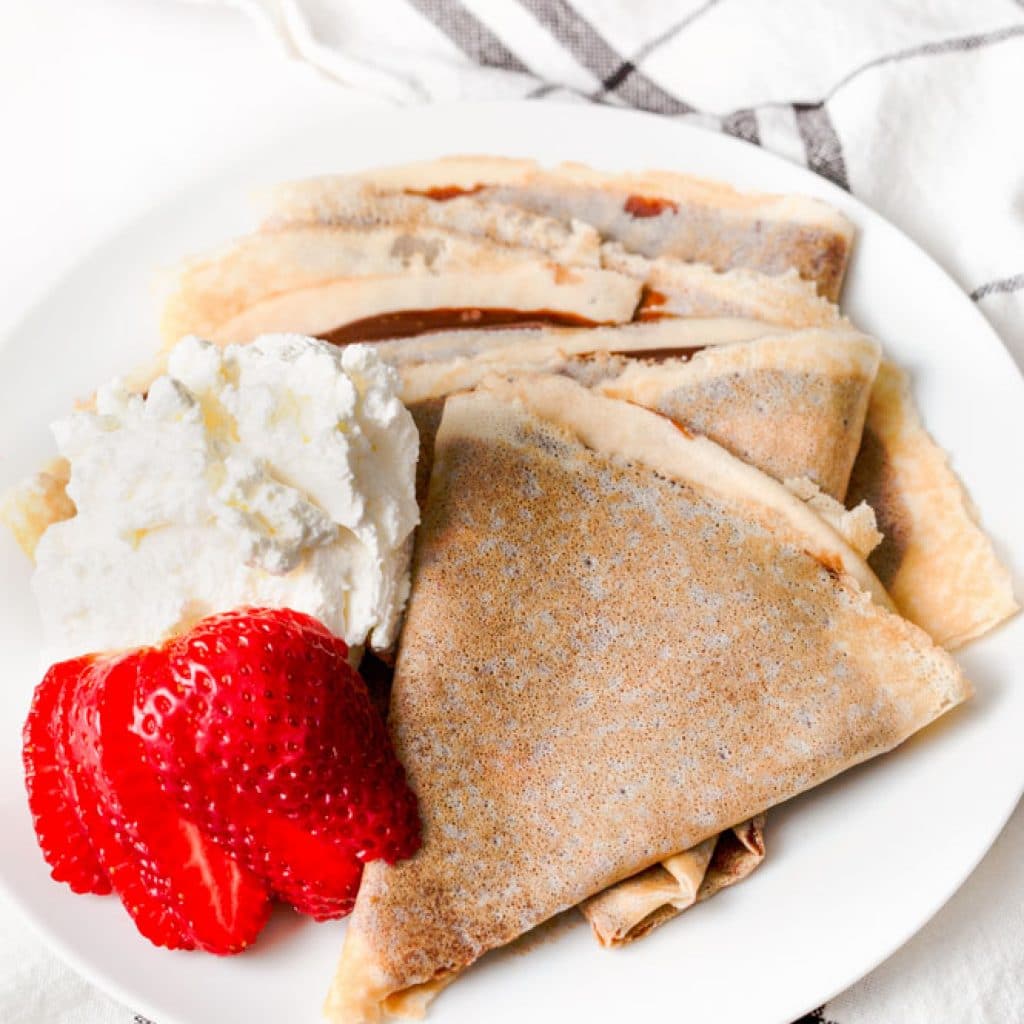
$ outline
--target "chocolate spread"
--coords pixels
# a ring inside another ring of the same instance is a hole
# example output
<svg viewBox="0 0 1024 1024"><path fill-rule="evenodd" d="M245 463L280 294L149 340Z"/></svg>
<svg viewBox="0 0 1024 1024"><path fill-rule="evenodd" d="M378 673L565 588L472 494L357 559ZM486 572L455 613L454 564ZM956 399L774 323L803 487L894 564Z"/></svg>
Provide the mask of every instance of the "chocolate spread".
<svg viewBox="0 0 1024 1024"><path fill-rule="evenodd" d="M520 310L504 308L439 308L422 310L405 310L371 316L338 327L319 336L323 340L340 345L353 343L410 337L439 331L493 327L517 327L521 328L551 326L574 327L598 327L597 322L575 314L554 310Z"/></svg>

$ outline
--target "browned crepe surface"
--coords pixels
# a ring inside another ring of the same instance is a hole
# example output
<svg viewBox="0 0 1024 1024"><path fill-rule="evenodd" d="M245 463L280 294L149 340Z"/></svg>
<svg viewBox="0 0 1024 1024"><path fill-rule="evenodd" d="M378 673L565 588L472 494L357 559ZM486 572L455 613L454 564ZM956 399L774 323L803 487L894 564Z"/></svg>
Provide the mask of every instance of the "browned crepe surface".
<svg viewBox="0 0 1024 1024"><path fill-rule="evenodd" d="M456 970L561 910L902 740L969 692L954 663L912 626L873 603L847 573L872 581L838 537L784 489L702 439L689 440L664 419L631 406L591 396L570 382L548 381L450 399L440 433L427 510L417 546L412 594L396 672L390 721L394 740L422 804L424 848L408 862L367 867L329 1009L335 1020L369 1019L387 995ZM662 471L608 454L616 446L634 460L645 451ZM542 415L520 405L549 399Z"/></svg>

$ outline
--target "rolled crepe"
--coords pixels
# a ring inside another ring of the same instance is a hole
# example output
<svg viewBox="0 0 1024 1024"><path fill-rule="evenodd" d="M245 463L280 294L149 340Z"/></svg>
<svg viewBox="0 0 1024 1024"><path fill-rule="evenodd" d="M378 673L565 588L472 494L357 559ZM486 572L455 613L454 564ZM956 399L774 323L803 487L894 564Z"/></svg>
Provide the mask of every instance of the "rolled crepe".
<svg viewBox="0 0 1024 1024"><path fill-rule="evenodd" d="M925 430L915 407L906 375L890 362L883 362L871 393L862 445L853 469L848 497L851 502L865 500L875 509L884 538L869 560L902 614L928 632L936 642L952 650L991 629L1019 610L1008 569L1000 563L991 542L980 526L976 510L946 456Z"/></svg>
<svg viewBox="0 0 1024 1024"><path fill-rule="evenodd" d="M886 610L887 596L868 568L830 527L781 484L656 413L594 394L567 378L545 377L489 386L449 399L438 436L429 499L414 558L413 587L396 668L389 726L422 810L423 848L397 865L368 864L325 1011L336 1022L375 1021L394 997L457 974L481 955L588 897L896 745L971 692L954 661L915 626Z"/></svg>
<svg viewBox="0 0 1024 1024"><path fill-rule="evenodd" d="M468 315L468 323L536 321L588 325L629 321L639 301L641 284L630 276L592 266L570 266L555 262L545 251L522 246L506 246L441 228L392 226L361 228L319 225L299 225L252 234L209 256L192 261L183 267L162 315L161 332L168 346L187 334L197 334L222 344L247 342L262 333L287 332L321 336L337 341L370 340L413 332L399 314L416 314L412 322L458 325Z"/></svg>
<svg viewBox="0 0 1024 1024"><path fill-rule="evenodd" d="M659 864L586 900L580 908L603 946L619 946L642 937L688 908L745 878L763 861L765 854L764 835L765 815L761 814Z"/></svg>
<svg viewBox="0 0 1024 1024"><path fill-rule="evenodd" d="M271 198L271 217L280 220L344 220L349 214L352 191L357 183L384 193L410 193L442 203L463 197L509 205L566 221L581 221L593 226L604 238L620 242L626 249L647 256L668 256L721 270L742 267L774 275L796 269L800 276L815 283L820 293L835 302L839 294L853 239L853 227L847 218L823 202L805 197L740 192L725 183L667 172L609 174L570 162L546 170L532 161L468 156L377 169L357 175L327 177L282 186Z"/></svg>

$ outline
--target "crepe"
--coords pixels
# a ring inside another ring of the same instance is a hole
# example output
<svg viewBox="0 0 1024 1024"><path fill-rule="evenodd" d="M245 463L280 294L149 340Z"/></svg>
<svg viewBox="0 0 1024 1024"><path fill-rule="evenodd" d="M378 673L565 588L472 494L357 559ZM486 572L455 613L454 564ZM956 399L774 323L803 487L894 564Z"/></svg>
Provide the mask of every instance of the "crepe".
<svg viewBox="0 0 1024 1024"><path fill-rule="evenodd" d="M356 179L339 179L327 195L321 195L315 183L286 183L273 189L274 202L263 226L270 229L306 224L322 224L360 227L399 226L407 230L442 228L505 246L523 247L537 250L564 264L600 266L600 236L594 228L579 221L566 222L513 206L469 196L456 196L442 204L424 196L402 192L383 192Z"/></svg>
<svg viewBox="0 0 1024 1024"><path fill-rule="evenodd" d="M642 937L687 909L746 877L763 861L765 854L764 833L765 815L761 814L664 861L657 865L586 900L580 908L603 946L618 946Z"/></svg>
<svg viewBox="0 0 1024 1024"><path fill-rule="evenodd" d="M427 364L455 364L462 359L505 361L512 360L545 361L555 354L568 358L600 353L620 354L636 358L659 358L690 354L702 348L744 341L784 332L785 328L753 319L731 318L708 318L665 319L585 329L557 327L512 327L499 330L477 329L446 330L376 343L381 357L395 367L422 366L424 375L429 373Z"/></svg>
<svg viewBox="0 0 1024 1024"><path fill-rule="evenodd" d="M886 610L887 596L868 568L825 522L771 478L653 412L593 394L565 377L501 382L449 399L439 433L429 498L415 553L412 590L395 675L389 727L420 805L424 845L414 857L393 866L367 865L326 1012L336 1022L374 1021L397 995L446 978L549 917L876 754L889 749L970 694L954 661L916 627Z"/></svg>
<svg viewBox="0 0 1024 1024"><path fill-rule="evenodd" d="M355 183L386 193L410 193L443 203L462 196L514 206L567 221L583 221L631 251L647 256L669 256L721 270L742 267L770 274L784 274L794 267L803 279L815 282L821 294L834 301L838 298L853 239L853 227L847 218L823 202L806 197L740 192L725 183L667 172L608 174L569 162L547 170L532 161L468 156L377 169L357 175L327 177L286 185L271 195L271 218L287 221L344 219Z"/></svg>
<svg viewBox="0 0 1024 1024"><path fill-rule="evenodd" d="M57 458L50 461L43 469L22 481L0 496L0 521L9 528L22 551L31 559L41 536L50 525L70 518L76 514L76 507L66 491L71 467L65 458Z"/></svg>
<svg viewBox="0 0 1024 1024"><path fill-rule="evenodd" d="M809 330L766 337L751 343L707 348L689 360L658 366L632 363L616 376L597 385L601 393L652 408L723 445L733 453L781 480L806 477L834 498L843 499L860 442L870 389L879 365L880 349L875 341L851 329L841 330Z"/></svg>
<svg viewBox="0 0 1024 1024"><path fill-rule="evenodd" d="M927 435L914 404L906 375L890 362L883 362L871 394L862 446L854 466L849 492L850 502L865 500L875 509L884 539L869 560L902 614L928 632L936 642L953 649L990 630L1020 609L1013 593L1010 572L1000 562L990 541L979 525L977 513L942 449Z"/></svg>
<svg viewBox="0 0 1024 1024"><path fill-rule="evenodd" d="M881 357L877 342L850 328L820 329L771 334L748 341L724 342L715 322L664 321L657 331L640 331L635 327L610 329L593 338L590 332L550 332L531 338L480 338L460 355L443 345L449 360L424 358L414 363L409 346L399 360L403 399L417 421L421 439L420 494L429 475L431 449L445 395L474 386L491 371L510 377L523 372L543 372L569 375L604 394L657 410L683 426L707 436L780 481L806 478L832 497L842 500L860 441L869 392ZM384 358L395 358L396 353L383 346ZM433 352L429 342L420 356Z"/></svg>
<svg viewBox="0 0 1024 1024"><path fill-rule="evenodd" d="M399 314L417 313L421 320L459 323L462 310L469 312L471 323L494 322L541 321L587 325L629 321L639 301L640 283L627 275L586 265L572 266L556 262L544 249L499 244L442 228L418 226L351 227L320 225L298 225L254 233L211 255L189 262L181 271L162 315L161 332L168 346L189 333L223 344L245 342L260 334L280 331L326 337L338 341L370 340L408 333Z"/></svg>
<svg viewBox="0 0 1024 1024"><path fill-rule="evenodd" d="M788 327L835 325L843 319L836 305L818 294L814 284L801 278L795 269L773 275L743 268L719 272L706 264L690 263L670 258L649 259L626 251L618 244L606 243L601 250L602 266L643 280L646 286L636 317L641 320L668 317L704 317L709 316L749 318Z"/></svg>
<svg viewBox="0 0 1024 1024"><path fill-rule="evenodd" d="M424 504L445 395L474 386L490 372L511 376L538 371L568 375L600 391L664 413L683 426L700 431L778 479L791 481L791 489L833 525L862 557L881 540L871 509L864 504L849 512L817 489L821 482L833 498L842 498L860 440L868 396L879 362L879 345L852 329L779 333L748 342L723 342L737 333L736 322L661 321L658 328L642 325L605 329L597 340L584 331L508 332L532 337L466 340L458 351L425 338L419 363L413 361L414 342L397 342L403 399L412 413L420 435L420 456L417 466L417 497ZM613 946L639 937L693 904L700 889L702 900L753 871L764 857L763 818L739 831L748 841L738 845L726 835L719 850L708 840L708 853L684 851L639 878L627 880L581 907L600 943ZM702 886L703 872L713 851L721 862L731 850L727 868L716 866ZM672 357L675 352L694 350L692 357ZM429 358L440 351L448 355L448 361ZM383 346L395 358L393 345Z"/></svg>

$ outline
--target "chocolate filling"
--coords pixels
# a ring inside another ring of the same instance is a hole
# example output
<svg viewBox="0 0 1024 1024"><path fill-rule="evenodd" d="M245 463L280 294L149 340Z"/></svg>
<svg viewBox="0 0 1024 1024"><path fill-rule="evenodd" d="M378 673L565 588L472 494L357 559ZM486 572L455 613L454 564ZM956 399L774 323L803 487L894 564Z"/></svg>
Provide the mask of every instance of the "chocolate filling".
<svg viewBox="0 0 1024 1024"><path fill-rule="evenodd" d="M437 186L424 189L405 188L406 194L425 197L435 201L442 202L462 196L472 195L481 192L485 186L481 184L477 184L470 187L453 186Z"/></svg>
<svg viewBox="0 0 1024 1024"><path fill-rule="evenodd" d="M631 359L659 362L671 359L688 359L708 346L697 345L685 347L670 347L613 351L607 354L621 356Z"/></svg>
<svg viewBox="0 0 1024 1024"><path fill-rule="evenodd" d="M599 327L597 322L576 314L553 310L520 310L504 308L440 308L423 310L408 310L379 314L351 322L319 335L321 339L337 345L411 337L439 331L496 327L513 327L524 328L550 326L575 327Z"/></svg>

